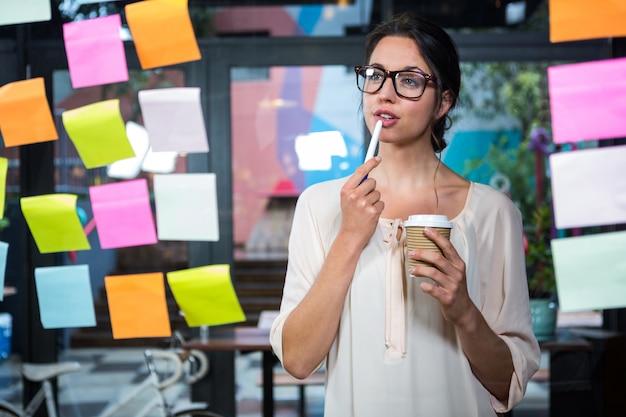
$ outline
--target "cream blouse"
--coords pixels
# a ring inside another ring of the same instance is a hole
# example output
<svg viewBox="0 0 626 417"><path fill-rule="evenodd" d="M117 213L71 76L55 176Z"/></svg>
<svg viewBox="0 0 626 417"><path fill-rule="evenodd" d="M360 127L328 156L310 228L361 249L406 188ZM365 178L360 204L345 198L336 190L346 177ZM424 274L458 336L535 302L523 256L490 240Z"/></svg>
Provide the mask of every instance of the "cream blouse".
<svg viewBox="0 0 626 417"><path fill-rule="evenodd" d="M361 254L343 309L338 333L326 359L325 417L416 417L485 417L509 410L522 400L528 380L539 367L540 351L531 326L520 213L507 196L488 186L472 182L463 211L453 221L451 241L466 265L468 291L471 298L495 333L501 337L511 350L514 367L508 402L503 404L490 394L474 376L460 345L454 326L444 319L437 301L419 289L420 278L409 276L404 251L405 236L402 220L380 219L377 230ZM275 353L282 361L282 332L285 319L304 297L319 273L341 223L340 190L347 178L313 185L303 192L297 203L290 240L288 266L280 312L272 327L270 338ZM397 230L403 231L398 242Z"/></svg>

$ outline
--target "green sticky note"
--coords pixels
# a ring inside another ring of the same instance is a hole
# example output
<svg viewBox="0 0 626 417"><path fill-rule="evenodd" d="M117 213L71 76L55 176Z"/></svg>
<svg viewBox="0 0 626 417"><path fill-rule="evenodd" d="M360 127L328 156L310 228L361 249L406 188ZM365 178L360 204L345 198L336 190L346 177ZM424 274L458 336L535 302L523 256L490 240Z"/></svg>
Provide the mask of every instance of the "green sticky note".
<svg viewBox="0 0 626 417"><path fill-rule="evenodd" d="M245 321L245 315L234 290L231 279L229 265L224 264L199 267L167 273L168 282L175 299L184 316L188 326L195 327L206 325L210 326L227 324Z"/></svg>
<svg viewBox="0 0 626 417"><path fill-rule="evenodd" d="M626 232L614 232L600 234L566 238L551 240L559 301L559 306L562 311L577 311L626 307L626 259L625 255L626 241Z"/></svg>
<svg viewBox="0 0 626 417"><path fill-rule="evenodd" d="M68 134L76 148L86 168L93 168L107 165L119 160L136 156L126 134L125 124L121 115L118 98L88 105L63 112L62 117L63 123Z"/></svg>
<svg viewBox="0 0 626 417"><path fill-rule="evenodd" d="M76 209L77 196L70 194L51 194L20 198L21 209L38 248L41 253L48 253L90 249L90 245L85 234Z"/></svg>

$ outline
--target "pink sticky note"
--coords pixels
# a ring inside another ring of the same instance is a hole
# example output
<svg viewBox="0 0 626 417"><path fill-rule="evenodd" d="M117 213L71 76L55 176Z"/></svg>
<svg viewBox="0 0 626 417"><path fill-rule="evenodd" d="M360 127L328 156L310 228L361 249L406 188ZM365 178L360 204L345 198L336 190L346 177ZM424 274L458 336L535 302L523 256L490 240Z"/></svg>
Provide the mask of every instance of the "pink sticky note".
<svg viewBox="0 0 626 417"><path fill-rule="evenodd" d="M64 24L63 29L66 52L71 80L73 88L78 88L127 81L129 78L123 42L120 36L121 20L119 14L85 20Z"/></svg>
<svg viewBox="0 0 626 417"><path fill-rule="evenodd" d="M157 240L155 225L149 198L147 179L134 180L89 187L90 197L101 248L105 249L155 244Z"/></svg>
<svg viewBox="0 0 626 417"><path fill-rule="evenodd" d="M549 67L548 72L553 139L554 143L561 143L615 138L626 136L626 58L614 59Z"/></svg>

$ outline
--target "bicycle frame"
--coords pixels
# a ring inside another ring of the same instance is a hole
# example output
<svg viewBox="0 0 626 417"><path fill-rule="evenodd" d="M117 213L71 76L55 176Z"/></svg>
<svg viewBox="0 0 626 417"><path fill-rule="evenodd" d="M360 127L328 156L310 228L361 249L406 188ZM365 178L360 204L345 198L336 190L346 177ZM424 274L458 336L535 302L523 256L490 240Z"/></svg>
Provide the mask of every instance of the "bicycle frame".
<svg viewBox="0 0 626 417"><path fill-rule="evenodd" d="M147 416L149 412L155 408L162 409L162 417L168 417L165 408L165 404L162 400L159 392L158 391L158 380L155 374L149 373L151 374L138 385L134 387L119 398L115 399L108 403L106 407L98 415L98 417L110 417L125 406L131 401L144 391L151 389L155 391L153 399L149 400L143 408L137 413L137 417L143 417Z"/></svg>
<svg viewBox="0 0 626 417"><path fill-rule="evenodd" d="M153 351L147 349L144 353L148 367L149 375L142 382L125 393L122 397L112 400L97 417L110 417L117 411L121 409L142 392L149 389L153 389L155 396L135 415L138 417L146 417L151 410L157 407L163 417L170 417L171 414L162 392L166 388L172 385L182 377L183 370L181 361L176 354L168 351L157 350ZM156 368L153 362L154 358L165 359L175 366L172 375L164 380L160 382Z"/></svg>
<svg viewBox="0 0 626 417"><path fill-rule="evenodd" d="M124 409L127 405L145 391L151 390L153 394L140 409L132 414L137 417L147 417L151 411L156 409L162 417L171 417L176 413L174 404L170 405L165 396L164 391L183 379L184 367L178 354L169 351L157 350L146 350L144 353L149 372L148 376L138 384L131 387L116 398L112 399L96 417L111 417L117 412ZM61 371L53 372L41 379L41 386L26 407L22 410L0 399L0 404L8 411L21 417L33 417L45 401L49 417L58 417L57 407L53 390L51 379L68 371L67 368ZM170 376L160 381L154 359L162 359L175 366ZM204 355L198 357L200 371L191 375L185 375L184 382L188 384L193 383L209 369ZM198 403L197 409L203 409L206 405ZM193 351L190 356L194 356Z"/></svg>

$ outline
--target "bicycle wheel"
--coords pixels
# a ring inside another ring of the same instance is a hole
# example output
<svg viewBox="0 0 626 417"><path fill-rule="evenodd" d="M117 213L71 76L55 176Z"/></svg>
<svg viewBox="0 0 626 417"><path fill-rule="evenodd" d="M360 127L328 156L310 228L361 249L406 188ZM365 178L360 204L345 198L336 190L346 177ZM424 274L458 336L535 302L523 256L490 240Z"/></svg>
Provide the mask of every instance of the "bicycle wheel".
<svg viewBox="0 0 626 417"><path fill-rule="evenodd" d="M22 414L11 405L0 401L0 417L20 417Z"/></svg>

